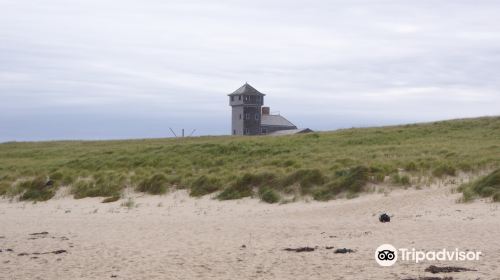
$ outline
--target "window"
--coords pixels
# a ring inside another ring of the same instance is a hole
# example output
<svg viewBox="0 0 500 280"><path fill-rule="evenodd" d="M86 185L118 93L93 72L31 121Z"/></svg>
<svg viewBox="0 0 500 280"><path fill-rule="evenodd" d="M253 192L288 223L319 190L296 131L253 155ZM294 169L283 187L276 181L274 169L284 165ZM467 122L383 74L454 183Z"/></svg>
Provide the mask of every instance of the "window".
<svg viewBox="0 0 500 280"><path fill-rule="evenodd" d="M238 100L241 100L241 95L238 95Z"/></svg>
<svg viewBox="0 0 500 280"><path fill-rule="evenodd" d="M236 130L233 130L233 135L236 135Z"/></svg>
<svg viewBox="0 0 500 280"><path fill-rule="evenodd" d="M250 132L248 128L245 128L245 133L246 135L250 134Z"/></svg>
<svg viewBox="0 0 500 280"><path fill-rule="evenodd" d="M239 118L241 121L242 118L242 114L239 114Z"/></svg>
<svg viewBox="0 0 500 280"><path fill-rule="evenodd" d="M244 96L244 100L247 101L249 100L249 96Z"/></svg>
<svg viewBox="0 0 500 280"><path fill-rule="evenodd" d="M250 114L249 113L245 113L245 120L249 120L250 118Z"/></svg>
<svg viewBox="0 0 500 280"><path fill-rule="evenodd" d="M234 96L231 96L230 99L232 101L234 101Z"/></svg>
<svg viewBox="0 0 500 280"><path fill-rule="evenodd" d="M255 115L255 120L259 120L259 115L257 112Z"/></svg>

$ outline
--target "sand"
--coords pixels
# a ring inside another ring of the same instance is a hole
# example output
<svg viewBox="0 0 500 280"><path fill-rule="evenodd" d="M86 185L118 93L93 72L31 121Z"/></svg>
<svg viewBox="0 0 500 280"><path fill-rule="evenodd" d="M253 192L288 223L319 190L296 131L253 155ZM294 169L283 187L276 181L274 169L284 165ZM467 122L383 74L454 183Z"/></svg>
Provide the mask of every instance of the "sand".
<svg viewBox="0 0 500 280"><path fill-rule="evenodd" d="M40 204L0 201L0 261L0 279L401 279L425 276L450 276L456 279L500 279L500 205L479 200L469 204L455 203L460 195L452 192L453 186L434 186L423 189L394 190L387 194L378 193L366 194L354 199L343 199L327 202L298 202L281 205L269 205L253 199L220 202L207 197L195 199L180 191L161 196L130 194L137 205L130 209L119 205L125 200L107 204L99 203L103 199L91 198L77 200L67 197L57 198ZM375 249L384 242L395 246L428 250L438 250L442 248L483 251L482 259L472 262L451 262L397 263L391 267L381 267L374 260ZM430 265L452 265L475 269L478 271L439 274L433 275L423 270ZM319 246L312 252L289 252L282 249ZM383 212L393 215L391 222L383 224L378 221L378 214ZM334 254L336 248L354 249L354 253ZM68 251L59 254L51 253L58 250ZM47 234L29 235L42 232Z"/></svg>

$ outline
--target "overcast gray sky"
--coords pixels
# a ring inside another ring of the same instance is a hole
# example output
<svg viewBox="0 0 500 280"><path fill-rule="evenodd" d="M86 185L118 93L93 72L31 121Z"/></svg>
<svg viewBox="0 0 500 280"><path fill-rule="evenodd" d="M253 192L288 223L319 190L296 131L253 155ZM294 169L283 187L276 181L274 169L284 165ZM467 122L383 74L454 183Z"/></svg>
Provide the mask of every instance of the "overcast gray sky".
<svg viewBox="0 0 500 280"><path fill-rule="evenodd" d="M139 138L169 136L169 128L197 129L197 135L230 134L230 109L227 95L247 81L267 96L266 103L300 127L325 130L347 127L391 124L500 114L500 0L486 0L380 0L239 1L97 0L0 0L0 141L21 140Z"/></svg>

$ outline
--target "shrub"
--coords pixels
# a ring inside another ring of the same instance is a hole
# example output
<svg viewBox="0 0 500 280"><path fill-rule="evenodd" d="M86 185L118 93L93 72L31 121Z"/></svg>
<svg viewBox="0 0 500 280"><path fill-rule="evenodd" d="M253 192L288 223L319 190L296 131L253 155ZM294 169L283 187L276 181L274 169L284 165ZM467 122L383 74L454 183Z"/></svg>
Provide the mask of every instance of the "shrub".
<svg viewBox="0 0 500 280"><path fill-rule="evenodd" d="M236 179L236 181L229 187L224 190L216 197L221 200L225 200L236 199L251 196L253 193L253 188L271 184L275 183L275 175L271 173L261 173L255 174L247 173L242 176Z"/></svg>
<svg viewBox="0 0 500 280"><path fill-rule="evenodd" d="M49 177L50 180L54 181L55 184L59 186L67 186L74 182L74 178L75 178L73 173L68 171L63 171L65 172L59 171L57 171L50 174Z"/></svg>
<svg viewBox="0 0 500 280"><path fill-rule="evenodd" d="M75 199L78 199L90 196L95 196L97 195L92 195L98 191L99 190L95 190L95 183L93 179L78 179L73 185L71 189L71 193L73 194Z"/></svg>
<svg viewBox="0 0 500 280"><path fill-rule="evenodd" d="M500 168L495 170L486 176L480 178L472 182L462 185L459 189L463 194L463 201L469 201L473 199L477 196L486 197L491 197L493 201L497 202L500 201Z"/></svg>
<svg viewBox="0 0 500 280"><path fill-rule="evenodd" d="M407 163L404 168L407 171L415 171L417 170L417 166L415 162L411 161L412 162Z"/></svg>
<svg viewBox="0 0 500 280"><path fill-rule="evenodd" d="M7 182L0 182L0 196L3 196L7 194L11 185L11 183Z"/></svg>
<svg viewBox="0 0 500 280"><path fill-rule="evenodd" d="M457 167L462 171L467 172L471 172L469 171L473 170L472 166L468 163L459 163Z"/></svg>
<svg viewBox="0 0 500 280"><path fill-rule="evenodd" d="M492 200L495 202L500 202L500 191L498 191L492 196Z"/></svg>
<svg viewBox="0 0 500 280"><path fill-rule="evenodd" d="M280 197L278 193L274 190L270 188L266 187L261 187L259 190L259 197L260 197L262 201L269 203L276 203L280 201Z"/></svg>
<svg viewBox="0 0 500 280"><path fill-rule="evenodd" d="M20 200L43 201L48 200L54 196L56 191L56 187L47 184L47 180L43 177L35 177L35 178L28 180L22 182L17 186L20 193L21 193Z"/></svg>
<svg viewBox="0 0 500 280"><path fill-rule="evenodd" d="M75 182L75 176L73 174L69 173L70 174L64 174L60 182L60 185L67 186Z"/></svg>
<svg viewBox="0 0 500 280"><path fill-rule="evenodd" d="M322 201L327 201L335 198L335 196L341 191L336 190L337 185L334 185L330 184L313 192L313 197L315 200Z"/></svg>
<svg viewBox="0 0 500 280"><path fill-rule="evenodd" d="M167 178L164 174L156 174L140 182L136 188L137 191L141 192L145 192L151 194L162 194L166 193L169 182Z"/></svg>
<svg viewBox="0 0 500 280"><path fill-rule="evenodd" d="M467 187L466 185L462 185L459 189L462 193L462 199L460 199L464 202L467 202L472 201L475 197L476 196L471 188Z"/></svg>
<svg viewBox="0 0 500 280"><path fill-rule="evenodd" d="M86 197L100 197L119 196L121 192L125 185L124 184L125 178L117 174L108 172L99 173L92 178L80 179L75 182L72 187L71 191L74 196L74 198L78 199Z"/></svg>
<svg viewBox="0 0 500 280"><path fill-rule="evenodd" d="M456 170L454 167L447 164L441 164L433 170L432 175L436 177L440 178L446 175L449 176L455 176L456 174Z"/></svg>
<svg viewBox="0 0 500 280"><path fill-rule="evenodd" d="M325 183L326 179L320 170L316 169L302 169L294 172L284 178L281 183L282 187L290 186L296 183L299 183L301 188L302 194L306 194L310 193L310 189L314 186L322 185Z"/></svg>
<svg viewBox="0 0 500 280"><path fill-rule="evenodd" d="M336 172L336 177L333 181L322 187L314 191L313 196L314 199L323 201L333 199L337 195L343 192L347 192L348 197L354 197L356 193L360 192L369 180L370 173L368 168L363 166L358 166L353 168Z"/></svg>
<svg viewBox="0 0 500 280"><path fill-rule="evenodd" d="M340 177L339 184L341 188L349 192L356 193L361 191L368 181L369 173L369 169L363 166L359 166L349 169Z"/></svg>
<svg viewBox="0 0 500 280"><path fill-rule="evenodd" d="M411 183L410 184L410 180L409 176L405 175L404 175L400 177L400 183L403 185L410 185Z"/></svg>
<svg viewBox="0 0 500 280"><path fill-rule="evenodd" d="M212 193L220 189L221 183L219 179L213 177L205 176L207 175L203 175L199 177L191 184L190 196L191 195L192 196L199 197L208 194Z"/></svg>
<svg viewBox="0 0 500 280"><path fill-rule="evenodd" d="M52 180L60 180L62 179L64 175L60 172L58 171L53 173L52 172L49 176L49 179Z"/></svg>
<svg viewBox="0 0 500 280"><path fill-rule="evenodd" d="M385 179L385 174L381 173L378 173L374 174L374 179L376 182L383 183Z"/></svg>
<svg viewBox="0 0 500 280"><path fill-rule="evenodd" d="M251 186L237 185L235 184L223 190L217 197L218 199L222 200L226 200L237 199L250 196L253 194L252 188Z"/></svg>
<svg viewBox="0 0 500 280"><path fill-rule="evenodd" d="M410 185L410 178L406 175L404 175L402 176L396 173L391 176L391 180L393 184L406 186Z"/></svg>
<svg viewBox="0 0 500 280"><path fill-rule="evenodd" d="M127 200L121 203L121 206L130 209L134 208L135 205L136 207L135 201L131 198L129 197Z"/></svg>
<svg viewBox="0 0 500 280"><path fill-rule="evenodd" d="M271 184L275 181L276 177L274 174L265 172L263 173L259 173L255 174L247 173L240 177L236 180L235 185L240 186L247 186L256 187L261 186L265 184Z"/></svg>

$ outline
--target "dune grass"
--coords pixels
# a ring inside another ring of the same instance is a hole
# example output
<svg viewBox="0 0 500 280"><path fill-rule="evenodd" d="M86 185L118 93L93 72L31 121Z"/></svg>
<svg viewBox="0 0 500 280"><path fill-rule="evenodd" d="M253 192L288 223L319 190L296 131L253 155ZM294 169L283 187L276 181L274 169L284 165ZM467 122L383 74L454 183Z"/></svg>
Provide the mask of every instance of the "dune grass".
<svg viewBox="0 0 500 280"><path fill-rule="evenodd" d="M70 186L75 198L88 197L118 197L126 187L153 194L165 193L169 189L187 189L193 197L220 191L216 196L220 199L234 199L253 196L272 202L281 195L307 195L319 200L333 199L341 194L354 195L365 190L366 183L381 183L388 178L396 185L407 186L411 177L443 177L500 166L500 117L480 118L386 127L345 129L336 131L277 137L232 137L228 136L167 139L104 141L13 142L0 144L0 195L14 196L18 195L25 199L42 200L50 198L59 186ZM41 180L52 180L55 184L49 188L41 188L41 181L33 185L19 185L24 181Z"/></svg>
<svg viewBox="0 0 500 280"><path fill-rule="evenodd" d="M463 201L466 202L471 201L478 197L482 197L484 198L489 197L495 202L500 202L500 169L497 169L487 175L473 181L460 186L459 191L463 192Z"/></svg>
<svg viewBox="0 0 500 280"><path fill-rule="evenodd" d="M167 177L163 174L156 174L152 176L141 181L136 188L136 191L149 193L150 194L162 194L166 193L170 182L169 181Z"/></svg>

